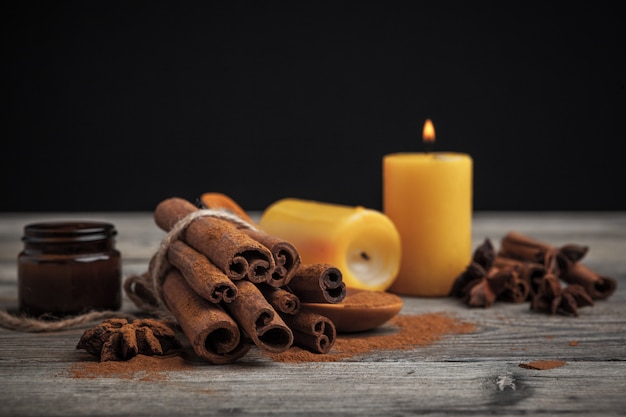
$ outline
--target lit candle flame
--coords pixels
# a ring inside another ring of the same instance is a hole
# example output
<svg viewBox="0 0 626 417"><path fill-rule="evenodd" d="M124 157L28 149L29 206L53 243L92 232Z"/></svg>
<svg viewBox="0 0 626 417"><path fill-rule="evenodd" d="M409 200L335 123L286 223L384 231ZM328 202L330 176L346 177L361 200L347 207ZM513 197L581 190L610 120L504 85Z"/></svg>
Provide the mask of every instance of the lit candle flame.
<svg viewBox="0 0 626 417"><path fill-rule="evenodd" d="M431 120L432 119L427 119L425 122L423 129L423 135L422 133L423 141L427 144L431 144L435 142L435 131L434 126Z"/></svg>

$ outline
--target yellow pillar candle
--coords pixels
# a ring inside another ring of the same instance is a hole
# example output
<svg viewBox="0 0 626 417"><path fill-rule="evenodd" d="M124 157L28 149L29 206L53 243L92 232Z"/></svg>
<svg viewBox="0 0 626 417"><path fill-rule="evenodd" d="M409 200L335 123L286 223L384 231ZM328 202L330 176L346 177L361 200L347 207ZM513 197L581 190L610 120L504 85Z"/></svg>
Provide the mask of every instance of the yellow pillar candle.
<svg viewBox="0 0 626 417"><path fill-rule="evenodd" d="M393 223L382 212L361 207L355 207L288 198L274 203L263 212L258 224L261 230L290 242L297 249L303 264L322 263L332 264L342 272L343 281L348 288L383 291L389 287L395 278L399 269L401 252L400 237Z"/></svg>
<svg viewBox="0 0 626 417"><path fill-rule="evenodd" d="M430 153L399 153L386 155L383 160L383 211L394 223L401 237L402 247L402 259L399 273L390 290L401 294L421 296L447 296L455 279L463 272L470 262L471 258L472 186L472 158L467 154L434 152Z"/></svg>

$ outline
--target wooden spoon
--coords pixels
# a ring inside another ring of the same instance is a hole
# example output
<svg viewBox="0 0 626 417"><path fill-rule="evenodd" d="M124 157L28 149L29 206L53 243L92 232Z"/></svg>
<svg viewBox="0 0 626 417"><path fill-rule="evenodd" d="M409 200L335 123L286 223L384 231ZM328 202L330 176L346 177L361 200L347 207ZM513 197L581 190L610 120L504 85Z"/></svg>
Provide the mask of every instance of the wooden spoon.
<svg viewBox="0 0 626 417"><path fill-rule="evenodd" d="M337 304L315 303L302 303L302 308L310 310L329 318L335 325L337 332L342 333L349 333L367 331L375 328L385 323L399 313L403 305L402 299L398 296L391 293L379 291L371 291L352 289L348 289L347 294L343 301Z"/></svg>

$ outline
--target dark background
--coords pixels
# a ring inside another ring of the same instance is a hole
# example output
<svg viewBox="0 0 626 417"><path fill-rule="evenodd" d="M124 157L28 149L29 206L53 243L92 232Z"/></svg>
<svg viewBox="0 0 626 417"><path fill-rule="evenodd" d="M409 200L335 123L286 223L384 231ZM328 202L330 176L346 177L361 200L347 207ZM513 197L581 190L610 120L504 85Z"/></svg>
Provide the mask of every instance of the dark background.
<svg viewBox="0 0 626 417"><path fill-rule="evenodd" d="M164 198L177 196L193 200L206 191L226 192L247 210L261 210L280 198L295 197L382 209L382 156L391 152L421 150L421 129L425 119L432 118L437 131L437 149L467 152L474 158L474 209L479 210L626 210L624 179L626 44L624 5L615 1L575 2L412 2L168 2L85 1L81 2L23 2L3 7L3 106L0 211L56 211L151 210Z"/></svg>

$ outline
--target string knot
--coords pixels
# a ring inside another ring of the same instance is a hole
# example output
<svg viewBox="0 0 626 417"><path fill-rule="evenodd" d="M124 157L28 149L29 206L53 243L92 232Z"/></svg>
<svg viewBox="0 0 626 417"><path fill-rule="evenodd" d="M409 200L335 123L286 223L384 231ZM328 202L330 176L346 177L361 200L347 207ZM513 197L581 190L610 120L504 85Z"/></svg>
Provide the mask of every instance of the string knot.
<svg viewBox="0 0 626 417"><path fill-rule="evenodd" d="M162 240L157 251L154 256L151 271L141 276L131 276L125 281L124 288L130 299L134 302L136 306L145 311L158 314L169 312L162 294L162 286L168 269L167 254L170 245L182 236L188 226L195 220L202 217L212 217L230 221L242 228L253 230L257 230L256 227L241 218L227 209L201 209L192 212L177 221Z"/></svg>

